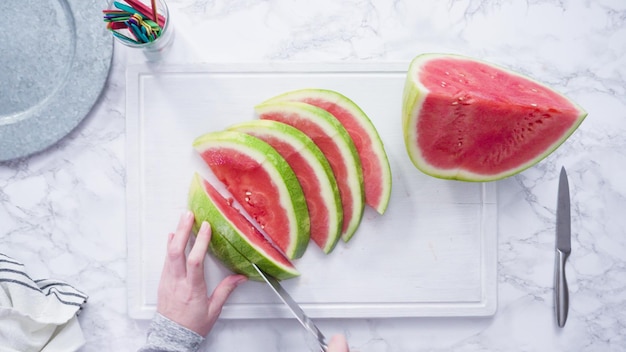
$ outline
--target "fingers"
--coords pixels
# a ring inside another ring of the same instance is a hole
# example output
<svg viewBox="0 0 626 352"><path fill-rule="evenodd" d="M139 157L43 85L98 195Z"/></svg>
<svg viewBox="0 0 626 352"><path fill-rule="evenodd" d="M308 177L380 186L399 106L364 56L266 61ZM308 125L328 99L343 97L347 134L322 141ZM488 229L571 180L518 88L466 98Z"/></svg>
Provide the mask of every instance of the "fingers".
<svg viewBox="0 0 626 352"><path fill-rule="evenodd" d="M215 289L209 298L209 315L219 315L223 306L232 292L233 292L236 287L243 282L247 281L247 277L243 275L229 275L222 280Z"/></svg>
<svg viewBox="0 0 626 352"><path fill-rule="evenodd" d="M193 225L194 217L192 211L188 211L181 216L177 229L174 234L170 235L170 239L168 243L168 255L166 261L166 265L175 277L176 276L180 277L186 275L186 265L185 250L190 234L191 229Z"/></svg>
<svg viewBox="0 0 626 352"><path fill-rule="evenodd" d="M204 276L204 262L211 235L211 227L207 222L203 222L197 235L196 240L189 254L187 262L187 270L188 276L191 281L192 285L198 285L203 283L205 279Z"/></svg>
<svg viewBox="0 0 626 352"><path fill-rule="evenodd" d="M332 336L332 337L328 345L328 352L349 352L349 350L347 342L344 336L339 334Z"/></svg>

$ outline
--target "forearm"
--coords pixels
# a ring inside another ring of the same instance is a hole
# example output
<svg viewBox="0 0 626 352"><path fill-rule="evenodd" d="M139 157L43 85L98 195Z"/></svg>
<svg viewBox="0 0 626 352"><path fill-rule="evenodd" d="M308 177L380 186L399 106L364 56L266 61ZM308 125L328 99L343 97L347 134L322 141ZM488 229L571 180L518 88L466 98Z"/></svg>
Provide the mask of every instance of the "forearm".
<svg viewBox="0 0 626 352"><path fill-rule="evenodd" d="M197 351L204 338L198 334L188 329L157 313L151 322L147 338L147 343L138 352L193 352Z"/></svg>

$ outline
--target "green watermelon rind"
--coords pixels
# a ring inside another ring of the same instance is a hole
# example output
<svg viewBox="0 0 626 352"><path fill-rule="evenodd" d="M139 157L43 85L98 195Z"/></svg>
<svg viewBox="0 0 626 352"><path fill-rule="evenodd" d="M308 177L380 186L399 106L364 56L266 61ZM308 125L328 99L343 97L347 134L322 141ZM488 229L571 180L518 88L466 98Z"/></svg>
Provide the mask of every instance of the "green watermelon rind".
<svg viewBox="0 0 626 352"><path fill-rule="evenodd" d="M308 98L319 99L335 103L348 111L356 118L356 122L366 131L369 138L370 148L373 149L373 156L377 161L382 177L380 203L374 204L368 200L367 191L365 196L367 204L376 210L379 214L383 214L386 210L390 201L392 185L392 178L390 164L384 146L383 142L375 126L367 115L354 101L342 94L334 90L317 88L305 88L284 93L269 99L263 103L271 103L283 101L301 101ZM372 155L365 155L364 152L358 151L360 157L371 159ZM366 178L364 182L369 182Z"/></svg>
<svg viewBox="0 0 626 352"><path fill-rule="evenodd" d="M254 268L249 260L240 253L223 235L213 235L209 244L209 248L214 257L218 258L221 263L230 270L236 273L245 275L250 279L257 281L262 281L263 279ZM282 279L288 279L293 277L290 275L285 276L274 271L272 275L276 276L277 275L282 277ZM200 224L196 224L198 227Z"/></svg>
<svg viewBox="0 0 626 352"><path fill-rule="evenodd" d="M310 237L310 220L305 198L299 182L290 166L275 149L260 139L241 132L231 131L219 131L205 134L197 138L193 143L193 147L201 154L209 148L231 148L248 156L257 162L269 174L280 194L277 204L284 210L289 220L290 231L289 235L290 241L289 247L283 251L289 259L296 259L301 257L307 248ZM245 199L237 199L238 195L232 194L239 203L244 203ZM269 237L285 235L268 233Z"/></svg>
<svg viewBox="0 0 626 352"><path fill-rule="evenodd" d="M402 124L405 146L410 159L417 169L428 175L439 178L472 182L487 182L500 180L517 174L529 168L544 159L565 142L580 125L588 114L584 109L564 95L541 82L501 66L486 61L455 54L428 53L416 56L411 62L407 72L403 94L402 115ZM535 83L560 95L579 111L577 121L548 148L544 152L520 166L501 173L489 175L473 173L462 169L453 169L447 170L433 167L426 161L417 145L416 129L412 127L417 125L418 114L428 94L428 89L416 79L423 64L433 59L450 57L468 61L482 63L507 73Z"/></svg>
<svg viewBox="0 0 626 352"><path fill-rule="evenodd" d="M233 223L218 209L204 189L203 182L207 182L196 172L189 187L188 202L188 207L194 214L195 218L194 231L197 232L202 222L206 220L211 226L212 234L209 248L215 257L227 267L234 272L245 275L252 279L262 280L257 271L252 267L251 263L257 264L263 271L280 280L290 279L301 275L294 267L287 267L265 255L246 239L245 235L241 233Z"/></svg>
<svg viewBox="0 0 626 352"><path fill-rule="evenodd" d="M242 122L228 127L227 130L232 130L247 133L257 137L260 135L270 136L286 142L299 152L302 157L307 160L309 165L314 171L314 176L310 176L317 179L320 189L318 190L326 201L324 206L328 211L328 223L326 229L328 233L328 237L325 243L320 247L324 253L328 254L334 249L340 237L343 217L343 212L341 206L341 200L338 187L330 165L323 153L313 141L301 131L289 125L280 122L269 120L249 120L251 121Z"/></svg>
<svg viewBox="0 0 626 352"><path fill-rule="evenodd" d="M322 128L340 144L339 149L346 164L348 170L352 176L347 179L350 191L350 195L353 201L353 205L352 217L342 233L341 237L344 242L348 242L353 236L357 230L361 222L364 213L365 201L362 170L360 158L352 139L342 124L331 114L325 110L306 103L296 102L278 102L274 103L266 103L255 106L255 113L260 116L268 112L275 111L295 113L317 123ZM344 225L346 216L344 212Z"/></svg>

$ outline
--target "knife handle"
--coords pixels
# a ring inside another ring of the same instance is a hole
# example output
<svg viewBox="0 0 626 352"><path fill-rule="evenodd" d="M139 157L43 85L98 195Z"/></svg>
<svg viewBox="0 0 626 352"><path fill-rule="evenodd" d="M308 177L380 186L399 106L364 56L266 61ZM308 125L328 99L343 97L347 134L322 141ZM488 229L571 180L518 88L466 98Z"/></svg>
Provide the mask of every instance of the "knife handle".
<svg viewBox="0 0 626 352"><path fill-rule="evenodd" d="M558 326L563 327L567 319L568 314L569 298L568 287L565 272L565 263L569 254L563 252L557 249L556 252L555 275L555 309Z"/></svg>

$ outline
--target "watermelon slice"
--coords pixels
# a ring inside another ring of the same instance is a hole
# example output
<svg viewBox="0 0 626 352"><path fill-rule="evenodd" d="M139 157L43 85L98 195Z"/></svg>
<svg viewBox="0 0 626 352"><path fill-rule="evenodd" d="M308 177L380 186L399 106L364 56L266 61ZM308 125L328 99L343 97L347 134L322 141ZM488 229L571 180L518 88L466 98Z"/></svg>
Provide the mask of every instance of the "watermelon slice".
<svg viewBox="0 0 626 352"><path fill-rule="evenodd" d="M536 81L496 65L463 56L436 54L425 54L416 57L409 66L404 90L402 120L406 150L417 168L429 175L441 178L469 181L491 181L514 175L537 163L551 153L573 133L587 115L583 109L559 93Z"/></svg>
<svg viewBox="0 0 626 352"><path fill-rule="evenodd" d="M231 270L257 280L262 279L250 263L255 263L264 271L278 279L284 280L298 276L298 272L291 262L277 249L226 199L208 182L196 173L193 178L189 191L188 202L189 209L195 214L195 228L196 232L203 221L210 222L212 229L212 237L209 247L215 257Z"/></svg>
<svg viewBox="0 0 626 352"><path fill-rule="evenodd" d="M280 155L289 163L301 185L306 200L311 222L310 237L325 253L331 252L340 237L343 215L338 187L330 165L322 152L309 137L296 128L280 122L268 120L255 120L231 126L227 129L246 133L263 140L277 150Z"/></svg>
<svg viewBox="0 0 626 352"><path fill-rule="evenodd" d="M380 214L384 213L388 205L391 193L392 180L390 167L383 143L375 127L365 113L351 100L345 96L335 91L323 89L302 89L285 93L269 99L266 103L284 101L298 101L310 104L326 110L339 120L349 133L356 147L362 164L366 203L373 208Z"/></svg>
<svg viewBox="0 0 626 352"><path fill-rule="evenodd" d="M343 221L341 237L346 242L353 236L361 221L364 209L364 199L363 178L361 165L357 151L347 131L333 115L322 109L309 104L298 102L280 102L262 104L255 107L255 111L261 119L283 122L300 130L312 139L329 161L337 182L342 203L343 215Z"/></svg>
<svg viewBox="0 0 626 352"><path fill-rule="evenodd" d="M291 259L302 257L310 237L310 220L304 194L297 178L289 165L274 148L259 139L244 133L232 131L223 131L204 134L193 142L194 147L221 182L278 247Z"/></svg>

